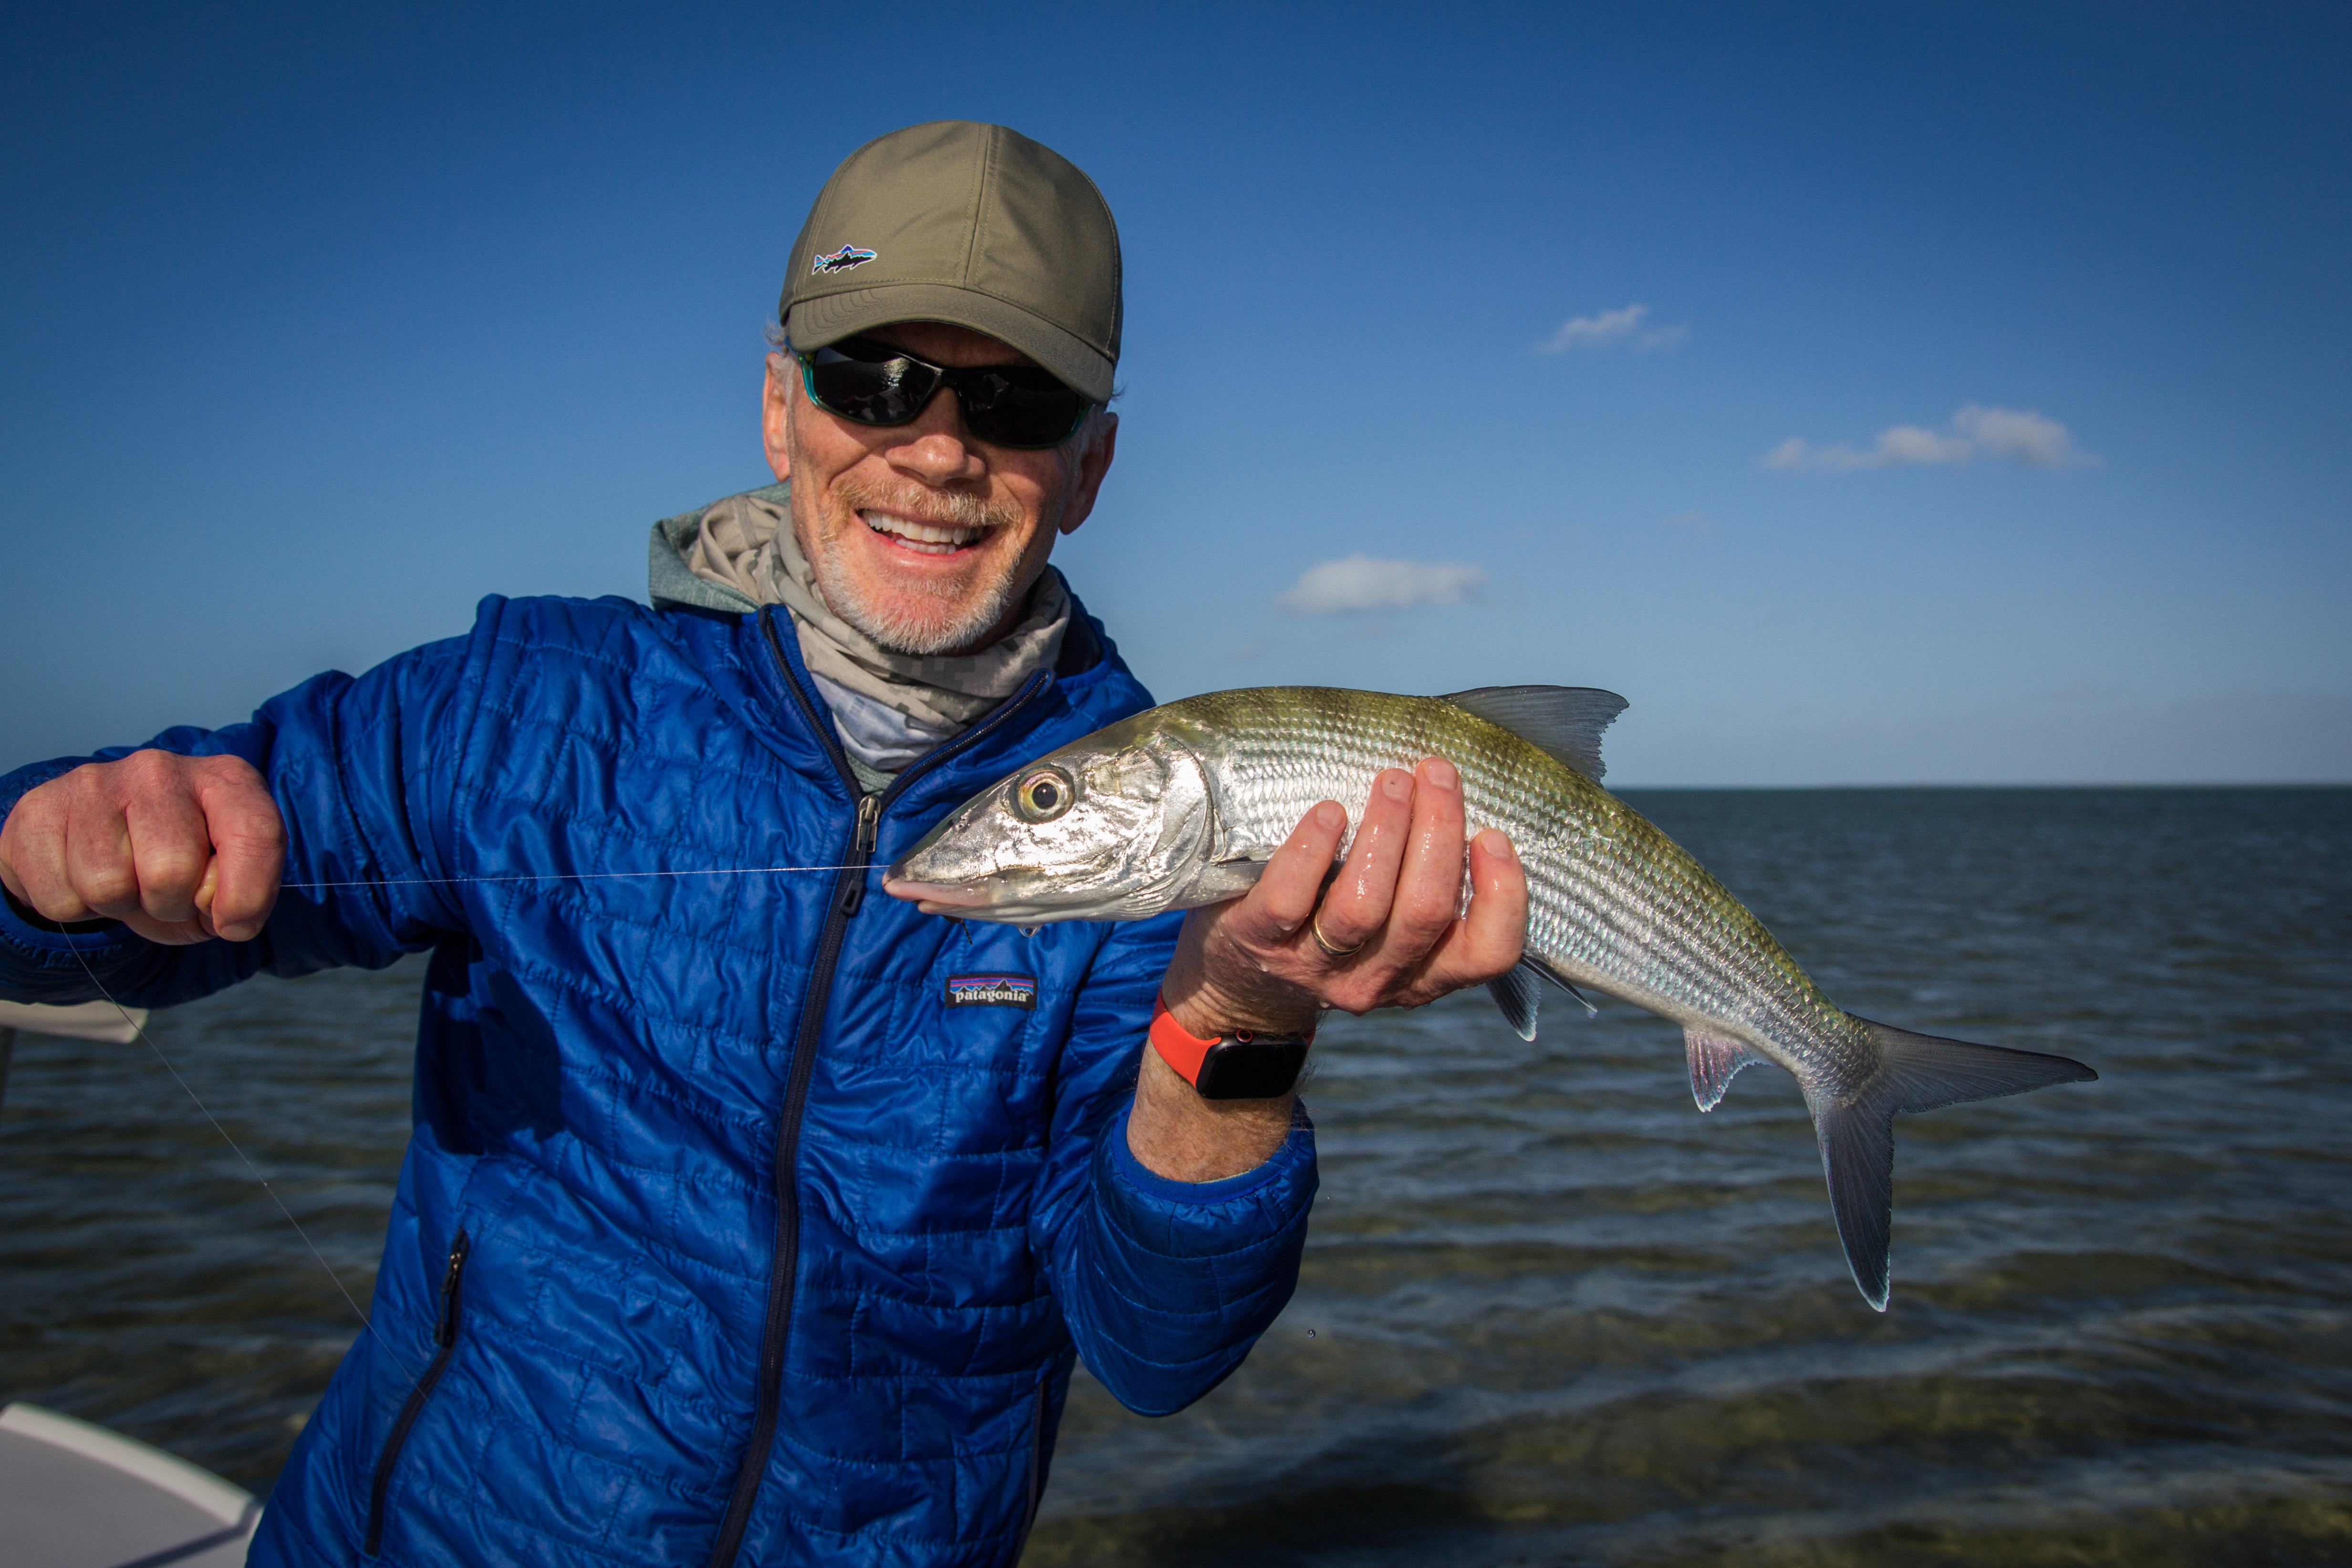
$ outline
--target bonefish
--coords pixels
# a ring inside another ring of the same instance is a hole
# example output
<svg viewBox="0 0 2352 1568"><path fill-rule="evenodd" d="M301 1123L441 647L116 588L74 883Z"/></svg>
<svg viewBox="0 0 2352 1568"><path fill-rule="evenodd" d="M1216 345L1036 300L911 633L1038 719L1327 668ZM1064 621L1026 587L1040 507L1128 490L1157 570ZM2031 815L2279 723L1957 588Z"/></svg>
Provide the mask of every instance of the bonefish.
<svg viewBox="0 0 2352 1568"><path fill-rule="evenodd" d="M1888 1298L1894 1116L2097 1077L2068 1058L1923 1036L1858 1017L1834 1005L1744 905L1664 834L1601 787L1601 733L1626 704L1613 693L1580 688L1507 687L1425 698L1320 688L1265 688L1209 693L1150 710L1057 750L982 793L947 817L888 872L891 890L961 917L1013 923L1137 919L1242 895L1303 815L1319 800L1362 801L1381 771L1443 755L1460 771L1468 829L1500 828L1513 839L1531 892L1524 959L1489 990L1522 1038L1535 1038L1541 981L1621 998L1683 1026L1692 1093L1702 1111L1712 1110L1743 1068L1770 1061L1796 1077L1811 1113L1840 1237L1856 1284L1879 1310Z"/></svg>

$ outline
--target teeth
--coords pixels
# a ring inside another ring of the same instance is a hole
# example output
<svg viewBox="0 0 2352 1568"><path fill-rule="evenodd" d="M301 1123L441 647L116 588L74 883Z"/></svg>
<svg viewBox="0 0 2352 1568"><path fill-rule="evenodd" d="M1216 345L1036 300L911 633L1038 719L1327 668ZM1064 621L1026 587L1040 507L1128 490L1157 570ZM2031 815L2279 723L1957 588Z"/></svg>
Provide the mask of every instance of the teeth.
<svg viewBox="0 0 2352 1568"><path fill-rule="evenodd" d="M985 529L929 523L877 511L869 511L860 514L871 530L898 539L907 546L923 553L950 553L982 537Z"/></svg>

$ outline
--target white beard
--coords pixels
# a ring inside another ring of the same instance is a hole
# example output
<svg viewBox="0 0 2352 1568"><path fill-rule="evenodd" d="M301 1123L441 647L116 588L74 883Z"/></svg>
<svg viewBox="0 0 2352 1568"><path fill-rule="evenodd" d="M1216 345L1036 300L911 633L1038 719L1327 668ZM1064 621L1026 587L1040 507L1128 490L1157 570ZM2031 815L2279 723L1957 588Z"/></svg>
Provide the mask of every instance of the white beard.
<svg viewBox="0 0 2352 1568"><path fill-rule="evenodd" d="M844 621L889 652L910 656L936 656L966 650L1003 620L1027 585L1017 581L1017 571L1006 570L977 597L957 609L960 590L946 584L900 585L897 595L917 595L934 600L939 608L929 615L904 605L876 603L852 574L843 571L830 551L821 549L809 554L810 566L827 605Z"/></svg>

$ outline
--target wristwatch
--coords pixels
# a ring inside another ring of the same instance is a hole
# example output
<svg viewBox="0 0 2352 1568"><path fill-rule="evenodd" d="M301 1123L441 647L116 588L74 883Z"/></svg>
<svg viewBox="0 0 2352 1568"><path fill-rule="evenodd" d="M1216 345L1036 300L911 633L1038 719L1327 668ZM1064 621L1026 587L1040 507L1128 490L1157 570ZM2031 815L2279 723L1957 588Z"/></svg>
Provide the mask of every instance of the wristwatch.
<svg viewBox="0 0 2352 1568"><path fill-rule="evenodd" d="M1205 1100L1270 1099L1291 1091L1305 1063L1314 1036L1268 1035L1242 1030L1211 1039L1192 1036L1175 1021L1163 998L1156 998L1148 1037L1159 1055Z"/></svg>

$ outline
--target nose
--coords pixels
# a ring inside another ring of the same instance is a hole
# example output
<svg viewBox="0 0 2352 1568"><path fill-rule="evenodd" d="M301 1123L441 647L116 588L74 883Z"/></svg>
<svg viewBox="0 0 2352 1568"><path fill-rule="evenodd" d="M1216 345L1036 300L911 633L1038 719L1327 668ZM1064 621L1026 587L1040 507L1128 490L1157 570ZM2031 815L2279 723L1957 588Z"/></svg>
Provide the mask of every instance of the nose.
<svg viewBox="0 0 2352 1568"><path fill-rule="evenodd" d="M952 389L942 386L914 422L895 432L900 438L886 448L884 456L895 468L924 483L939 487L974 482L986 478L987 465L963 423L961 404Z"/></svg>

